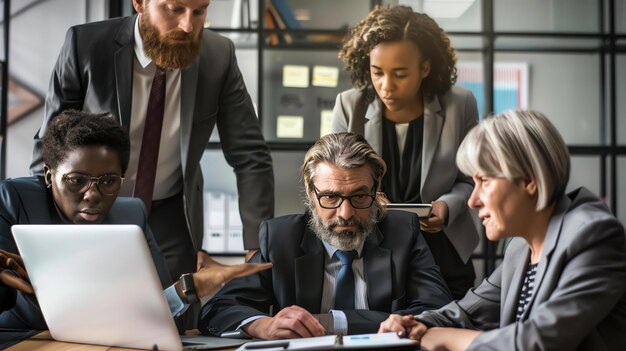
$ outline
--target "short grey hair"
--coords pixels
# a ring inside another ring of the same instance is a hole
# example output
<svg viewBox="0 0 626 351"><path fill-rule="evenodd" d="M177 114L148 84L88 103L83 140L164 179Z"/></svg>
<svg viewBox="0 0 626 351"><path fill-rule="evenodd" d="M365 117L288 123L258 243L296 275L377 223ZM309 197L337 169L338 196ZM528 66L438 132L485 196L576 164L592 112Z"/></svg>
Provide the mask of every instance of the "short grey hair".
<svg viewBox="0 0 626 351"><path fill-rule="evenodd" d="M509 111L498 115L490 116L468 133L457 152L456 162L461 172L471 176L479 175L505 178L511 180L533 180L537 183L538 195L536 209L541 210L552 204L564 194L570 174L570 158L568 150L561 136L545 115L536 111Z"/></svg>
<svg viewBox="0 0 626 351"><path fill-rule="evenodd" d="M325 162L340 168L347 169L358 168L362 166L369 165L372 171L372 177L376 194L374 205L377 211L376 220L381 219L385 214L388 200L380 190L382 179L387 169L386 165L384 161L361 135L348 132L334 133L328 134L319 139L306 153L303 164L301 168L302 178L308 199L310 192L313 192L313 179L317 165Z"/></svg>

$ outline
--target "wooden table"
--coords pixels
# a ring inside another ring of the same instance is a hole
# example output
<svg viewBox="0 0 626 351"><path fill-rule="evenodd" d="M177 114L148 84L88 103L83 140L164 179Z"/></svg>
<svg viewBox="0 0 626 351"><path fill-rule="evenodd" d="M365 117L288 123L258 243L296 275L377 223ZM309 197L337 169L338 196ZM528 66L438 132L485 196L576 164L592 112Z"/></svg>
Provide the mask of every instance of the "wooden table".
<svg viewBox="0 0 626 351"><path fill-rule="evenodd" d="M62 351L122 351L138 351L136 349L86 344L62 342L53 340L48 331L44 331L7 349L7 351ZM221 349L224 350L235 350L236 348Z"/></svg>
<svg viewBox="0 0 626 351"><path fill-rule="evenodd" d="M41 351L56 351L61 350L68 351L66 350L75 351L103 351L107 350L124 351L137 351L137 349L133 349L116 347L82 344L71 343L55 341L51 337L49 331L44 331L38 334L7 349L7 351L30 351L34 350Z"/></svg>

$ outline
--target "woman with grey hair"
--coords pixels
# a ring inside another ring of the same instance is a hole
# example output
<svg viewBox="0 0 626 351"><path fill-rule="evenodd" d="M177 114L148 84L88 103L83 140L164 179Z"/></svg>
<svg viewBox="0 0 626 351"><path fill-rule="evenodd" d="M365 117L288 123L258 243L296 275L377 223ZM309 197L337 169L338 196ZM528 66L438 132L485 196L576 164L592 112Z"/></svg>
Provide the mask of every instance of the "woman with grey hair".
<svg viewBox="0 0 626 351"><path fill-rule="evenodd" d="M457 164L462 172L473 177L476 185L468 202L470 207L478 209L488 238L492 240L511 238L502 263L490 277L460 300L435 311L428 311L416 316L392 316L381 324L380 331L393 331L421 341L422 348L457 350L473 349L516 350L623 350L626 346L626 241L623 225L614 217L602 201L584 187L565 194L570 168L569 154L560 134L543 114L530 111L518 111L490 117L470 132L460 147L457 157Z"/></svg>

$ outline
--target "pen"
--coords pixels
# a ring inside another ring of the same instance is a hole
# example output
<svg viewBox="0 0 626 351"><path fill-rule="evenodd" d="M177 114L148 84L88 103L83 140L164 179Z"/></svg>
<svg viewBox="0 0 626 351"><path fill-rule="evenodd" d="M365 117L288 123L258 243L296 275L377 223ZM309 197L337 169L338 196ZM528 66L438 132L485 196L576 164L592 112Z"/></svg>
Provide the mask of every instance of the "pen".
<svg viewBox="0 0 626 351"><path fill-rule="evenodd" d="M244 345L245 350L246 349L259 349L276 348L280 348L287 349L289 345L289 341L285 340L278 340L276 341L265 341L248 343Z"/></svg>

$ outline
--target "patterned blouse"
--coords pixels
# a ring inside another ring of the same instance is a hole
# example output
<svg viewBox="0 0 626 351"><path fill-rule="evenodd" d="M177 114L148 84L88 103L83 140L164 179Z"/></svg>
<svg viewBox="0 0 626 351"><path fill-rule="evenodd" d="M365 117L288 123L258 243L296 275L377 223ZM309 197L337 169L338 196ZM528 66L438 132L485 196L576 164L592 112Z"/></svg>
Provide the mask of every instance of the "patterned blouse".
<svg viewBox="0 0 626 351"><path fill-rule="evenodd" d="M533 290L536 272L537 268L537 264L530 264L529 262L528 267L524 281L519 298L518 302L518 306L516 316L516 321L520 321L523 314L532 297Z"/></svg>

